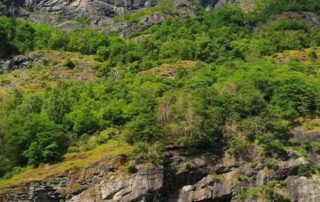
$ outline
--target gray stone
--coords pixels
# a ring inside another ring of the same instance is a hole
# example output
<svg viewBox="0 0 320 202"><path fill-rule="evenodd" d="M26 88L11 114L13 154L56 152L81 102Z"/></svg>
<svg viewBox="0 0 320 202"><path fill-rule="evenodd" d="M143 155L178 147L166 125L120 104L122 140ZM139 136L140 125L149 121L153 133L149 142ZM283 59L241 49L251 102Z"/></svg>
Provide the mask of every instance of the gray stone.
<svg viewBox="0 0 320 202"><path fill-rule="evenodd" d="M298 202L319 202L320 200L320 189L319 182L320 184L320 180L319 176L314 179L309 179L305 177L289 177L286 181L287 183L286 187L287 191L291 194L293 201Z"/></svg>
<svg viewBox="0 0 320 202"><path fill-rule="evenodd" d="M179 195L178 202L195 201L214 200L231 199L232 193L230 184L227 183L220 179L215 179L212 175L208 175L208 176L204 178L193 186L188 185L188 186L183 187L180 191Z"/></svg>
<svg viewBox="0 0 320 202"><path fill-rule="evenodd" d="M24 69L29 67L31 63L35 61L35 58L25 55L17 55L19 56L15 56L12 58L4 60L0 60L0 66L3 72L6 72L11 71L17 69Z"/></svg>
<svg viewBox="0 0 320 202"><path fill-rule="evenodd" d="M44 22L65 29L76 29L88 26L95 28L110 30L110 29L123 31L124 28L131 27L131 24L122 24L114 23L112 19L113 17L125 14L125 13L143 8L155 6L158 4L159 0L32 0L18 1L4 0L5 8L0 9L0 14L17 16L18 17L25 18L34 21ZM171 3L171 6L178 8L178 13L181 15L192 15L196 10L196 4L190 0L176 0ZM161 23L164 19L163 14L156 13L148 16L143 16L139 22L135 23L137 27L137 31L150 27L152 25ZM233 0L200 0L201 4L206 7L218 7L224 4L233 2ZM80 22L79 19L85 19L84 22ZM143 26L138 25L142 22Z"/></svg>

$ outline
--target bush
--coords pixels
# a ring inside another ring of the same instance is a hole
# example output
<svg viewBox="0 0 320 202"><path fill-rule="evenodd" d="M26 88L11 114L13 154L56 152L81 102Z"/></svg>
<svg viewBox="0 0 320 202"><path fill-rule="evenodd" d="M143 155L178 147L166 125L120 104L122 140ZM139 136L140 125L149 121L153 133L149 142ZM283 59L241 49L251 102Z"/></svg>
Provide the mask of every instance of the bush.
<svg viewBox="0 0 320 202"><path fill-rule="evenodd" d="M126 169L129 174L133 174L138 172L138 170L135 165L131 164L129 164Z"/></svg>
<svg viewBox="0 0 320 202"><path fill-rule="evenodd" d="M248 180L250 178L246 175L240 174L236 176L236 180L240 182L243 182Z"/></svg>
<svg viewBox="0 0 320 202"><path fill-rule="evenodd" d="M295 117L301 116L305 116L314 113L317 109L316 94L312 86L311 86L305 81L300 78L289 78L284 81L275 91L272 99L272 103L280 107L281 107L281 114L284 118L291 119Z"/></svg>
<svg viewBox="0 0 320 202"><path fill-rule="evenodd" d="M137 116L130 122L127 125L128 132L126 136L126 141L131 144L138 142L144 142L142 141L151 142L157 139L158 127L156 121L155 123L155 118L154 118L148 114L144 115Z"/></svg>
<svg viewBox="0 0 320 202"><path fill-rule="evenodd" d="M18 165L24 164L26 162L30 165L37 167L40 163L44 163L53 162L59 160L65 152L68 142L67 136L64 135L63 130L60 126L49 120L47 116L42 114L31 114L24 120L16 116L12 119L8 119L15 122L10 123L11 127L6 132L5 140L5 145L4 147L9 155L10 160Z"/></svg>
<svg viewBox="0 0 320 202"><path fill-rule="evenodd" d="M296 173L297 175L302 176L310 177L311 175L315 173L315 169L314 165L310 164L305 164L307 165L300 165L297 170Z"/></svg>
<svg viewBox="0 0 320 202"><path fill-rule="evenodd" d="M91 134L99 130L99 124L96 116L92 112L90 108L88 107L84 107L84 108L78 111L73 113L73 117L71 117L71 121L73 122L73 128L72 126L73 131L79 135L86 133Z"/></svg>
<svg viewBox="0 0 320 202"><path fill-rule="evenodd" d="M76 146L70 146L67 151L69 153L76 153L80 152L80 148Z"/></svg>
<svg viewBox="0 0 320 202"><path fill-rule="evenodd" d="M23 172L25 169L26 168L18 167L19 166L15 167L4 175L3 178L4 179L8 179Z"/></svg>
<svg viewBox="0 0 320 202"><path fill-rule="evenodd" d="M6 156L2 155L0 155L0 177L4 175L6 173L10 171L14 165L13 164Z"/></svg>
<svg viewBox="0 0 320 202"><path fill-rule="evenodd" d="M126 163L128 159L128 156L125 154L119 154L118 153L117 158L119 161L121 165L122 163L122 165Z"/></svg>
<svg viewBox="0 0 320 202"><path fill-rule="evenodd" d="M64 66L70 68L68 69L72 69L76 66L75 65L70 58L66 58L63 63Z"/></svg>
<svg viewBox="0 0 320 202"><path fill-rule="evenodd" d="M184 166L188 171L192 171L196 170L197 167L191 162L186 162L184 165Z"/></svg>
<svg viewBox="0 0 320 202"><path fill-rule="evenodd" d="M23 24L19 24L16 30L15 41L14 39L15 44L20 52L23 52L32 50L34 47L35 40L34 39L35 30L30 24L26 23L21 23Z"/></svg>
<svg viewBox="0 0 320 202"><path fill-rule="evenodd" d="M264 161L265 165L269 168L275 168L277 166L278 160L273 158L266 158Z"/></svg>
<svg viewBox="0 0 320 202"><path fill-rule="evenodd" d="M156 142L152 144L151 145L147 143L139 142L134 145L133 152L133 156L137 159L142 159L150 162L156 165L158 165L162 163L163 157L163 149L164 151L163 144L160 142Z"/></svg>
<svg viewBox="0 0 320 202"><path fill-rule="evenodd" d="M319 154L320 154L320 142L315 142L311 143L312 145L312 147L313 151L314 151Z"/></svg>

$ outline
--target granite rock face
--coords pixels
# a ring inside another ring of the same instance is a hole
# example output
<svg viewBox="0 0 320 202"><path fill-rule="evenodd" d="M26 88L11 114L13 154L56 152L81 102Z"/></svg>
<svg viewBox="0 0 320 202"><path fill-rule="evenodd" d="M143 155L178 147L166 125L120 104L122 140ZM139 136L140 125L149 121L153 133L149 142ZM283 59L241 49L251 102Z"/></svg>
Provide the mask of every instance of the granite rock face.
<svg viewBox="0 0 320 202"><path fill-rule="evenodd" d="M320 201L320 189L319 182L320 184L320 180L319 176L314 179L309 179L305 177L289 177L286 181L287 183L286 188L292 197L292 200L296 202L316 202Z"/></svg>
<svg viewBox="0 0 320 202"><path fill-rule="evenodd" d="M244 201L237 198L237 193L241 190L247 189L251 187L260 187L272 180L285 180L286 184L282 189L283 192L288 193L292 201L307 202L319 201L320 191L318 184L320 179L295 176L291 176L290 171L306 163L306 159L302 158L298 158L287 161L279 161L277 165L273 168L268 168L261 162L254 167L250 166L241 160L228 157L221 161L218 165L216 160L206 154L189 155L182 149L168 151L162 165L157 166L144 162L136 162L137 173L131 174L127 174L115 168L105 167L105 163L110 159L105 159L93 164L82 170L72 170L50 179L36 182L31 182L28 184L20 185L0 197L0 202L21 202L25 201L48 202L60 202L64 201L75 202L94 202L98 201L113 202L145 201L150 202L157 201L180 202L209 201L228 201L237 202ZM251 198L245 201L253 202L264 201L262 198ZM239 176L245 176L240 179Z"/></svg>
<svg viewBox="0 0 320 202"><path fill-rule="evenodd" d="M123 14L143 8L156 6L159 2L159 0L21 0L3 0L2 2L3 6L0 7L0 15L8 15L20 17L34 21L45 22L66 29L73 29L88 26L98 28L105 27L113 29L121 28L121 25L117 24L114 25L112 18ZM192 14L196 9L195 4L189 0L175 0L169 5L178 8L180 14ZM153 14L155 15L146 16L142 19L144 27L159 23L163 21L163 17L158 14ZM200 4L206 7L217 7L234 1L232 0L214 0L208 1L204 0L200 0ZM126 25L123 27L130 26L131 25Z"/></svg>
<svg viewBox="0 0 320 202"><path fill-rule="evenodd" d="M110 29L115 32L119 33L121 36L126 37L130 36L132 33L141 31L145 30L153 25L157 25L162 23L165 19L166 17L163 13L159 12L157 12L152 14L144 16L136 23L130 22L125 22L113 23Z"/></svg>
<svg viewBox="0 0 320 202"><path fill-rule="evenodd" d="M4 0L5 9L0 10L0 14L9 15L24 18L29 20L42 22L54 25L66 29L75 29L90 25L90 27L97 28L103 26L110 26L112 23L112 18L119 15L148 6L154 6L157 4L157 0L85 0L25 0L21 1L15 0Z"/></svg>
<svg viewBox="0 0 320 202"><path fill-rule="evenodd" d="M133 201L152 201L156 198L159 191L163 186L163 169L160 167L153 168L145 169L140 169L136 174L129 176L122 176L114 180L103 180L98 184L84 191L79 195L77 195L66 201L75 201L84 202L92 200L94 201L98 199L102 201L113 201L117 202L124 201L122 202ZM94 197L92 198L93 193L94 193Z"/></svg>
<svg viewBox="0 0 320 202"><path fill-rule="evenodd" d="M226 201L230 201L232 197L232 194L231 185L226 182L223 180L214 178L212 175L209 175L204 178L194 185L188 185L183 187L180 191L179 196L177 200L178 202L193 201L201 201L213 199L215 200Z"/></svg>
<svg viewBox="0 0 320 202"><path fill-rule="evenodd" d="M32 62L36 62L37 60L37 58L36 57L32 57L27 55L16 55L18 56L14 56L14 57L2 60L0 60L0 73L3 72L7 72L18 69L24 69L29 67Z"/></svg>
<svg viewBox="0 0 320 202"><path fill-rule="evenodd" d="M208 9L211 8L217 8L223 5L233 3L237 0L200 0L200 4L204 7Z"/></svg>

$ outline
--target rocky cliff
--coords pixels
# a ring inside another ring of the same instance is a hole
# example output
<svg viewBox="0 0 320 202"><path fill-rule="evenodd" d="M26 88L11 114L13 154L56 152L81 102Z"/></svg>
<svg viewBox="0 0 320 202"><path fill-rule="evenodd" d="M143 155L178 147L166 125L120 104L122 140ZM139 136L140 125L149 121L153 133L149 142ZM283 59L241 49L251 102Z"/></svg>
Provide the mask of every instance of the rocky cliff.
<svg viewBox="0 0 320 202"><path fill-rule="evenodd" d="M31 201L44 202L68 201L73 202L106 201L168 201L172 202L205 201L270 201L270 199L264 197L262 193L268 190L279 199L281 198L299 202L307 202L320 201L320 188L318 185L320 178L318 177L309 178L295 175L294 172L298 167L306 164L307 160L303 158L295 158L285 161L280 161L271 168L259 161L254 165L245 162L228 155L219 161L213 159L209 154L191 155L187 153L182 149L167 151L163 165L156 166L145 162L137 161L134 163L138 171L134 174L121 174L119 169L112 167L105 167L107 158L93 164L82 170L73 169L45 181L32 182L12 188L13 191L1 196L1 202ZM261 188L261 193L254 195L247 195L244 199L240 194L245 190L256 189ZM270 189L268 184L282 181Z"/></svg>
<svg viewBox="0 0 320 202"><path fill-rule="evenodd" d="M160 0L25 0L21 1L15 0L1 0L0 13L2 15L8 15L20 17L34 21L38 21L56 25L60 27L68 29L73 28L79 28L85 26L97 27L101 28L106 27L114 29L114 30L123 29L123 27L131 27L131 24L114 24L111 18L144 8L157 6L159 4L164 3ZM169 3L171 6L185 10L185 8L193 10L196 9L195 5L192 1L184 0L176 0ZM224 4L235 2L232 0L200 0L200 4L204 7L211 8L218 7ZM159 14L155 15L150 15L139 21L146 21L145 26L147 25L159 23ZM160 22L162 22L163 17L160 17Z"/></svg>

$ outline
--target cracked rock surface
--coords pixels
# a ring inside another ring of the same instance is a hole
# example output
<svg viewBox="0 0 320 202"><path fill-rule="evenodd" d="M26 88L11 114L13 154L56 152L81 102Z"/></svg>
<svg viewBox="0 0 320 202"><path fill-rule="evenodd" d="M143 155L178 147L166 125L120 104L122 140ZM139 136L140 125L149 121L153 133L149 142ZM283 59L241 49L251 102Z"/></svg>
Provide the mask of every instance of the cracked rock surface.
<svg viewBox="0 0 320 202"><path fill-rule="evenodd" d="M44 202L59 202L63 201L78 202L90 202L103 201L108 202L151 201L187 202L202 201L226 201L238 202L243 201L236 197L239 191L253 187L260 187L272 180L284 180L285 184L281 189L283 193L287 193L292 201L303 202L313 202L320 201L320 177L302 177L291 175L291 172L298 167L307 163L306 159L300 157L286 161L279 161L275 168L269 168L262 163L254 167L250 166L241 160L230 157L223 158L219 163L206 154L189 155L182 149L174 150L168 151L162 166L158 166L143 162L136 162L137 172L133 174L127 174L115 168L106 168L104 161L108 161L108 159L104 159L82 170L72 170L44 181L33 182L19 186L19 188L0 197L1 202L39 201ZM264 201L263 199L257 198L251 198L246 201ZM248 176L243 180L237 180L239 175Z"/></svg>

